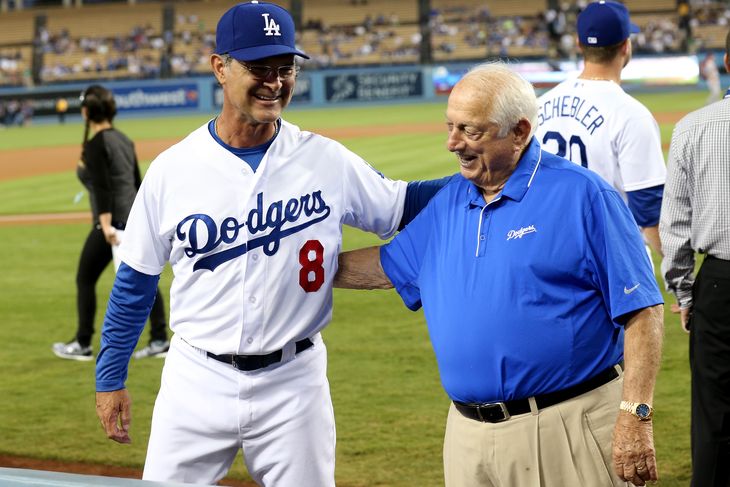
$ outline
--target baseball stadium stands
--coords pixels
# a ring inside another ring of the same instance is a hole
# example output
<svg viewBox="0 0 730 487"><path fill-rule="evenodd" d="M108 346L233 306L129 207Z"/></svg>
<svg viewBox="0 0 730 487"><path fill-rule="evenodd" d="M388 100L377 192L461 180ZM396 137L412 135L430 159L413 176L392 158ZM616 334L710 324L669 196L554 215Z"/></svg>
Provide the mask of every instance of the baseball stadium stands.
<svg viewBox="0 0 730 487"><path fill-rule="evenodd" d="M41 83L93 79L141 78L209 73L209 56L214 48L216 23L222 12L235 2L228 0L163 2L159 0L129 4L97 3L80 8L42 7L0 13L0 85L30 84L34 50L43 52L35 77ZM564 5L557 11L549 9L548 0L431 0L428 29L431 39L431 57L436 62L473 61L494 57L536 57L571 56L575 51L572 28L578 9L575 3ZM301 2L300 46L313 57L309 65L325 67L417 63L422 57L422 28L418 23L418 0L308 0ZM679 28L676 0L625 0L634 21L643 28L634 43L636 52L677 52L687 48L686 36ZM694 37L702 48L722 48L729 14L723 5L704 2L697 9L705 21L698 20L693 27ZM174 9L174 27L166 33L163 26L165 4ZM45 15L46 25L35 35L35 17ZM290 7L290 0L274 0L285 7Z"/></svg>
<svg viewBox="0 0 730 487"><path fill-rule="evenodd" d="M33 12L22 11L0 15L0 85L22 85L25 76L29 76L32 52L32 46L31 42L34 17Z"/></svg>

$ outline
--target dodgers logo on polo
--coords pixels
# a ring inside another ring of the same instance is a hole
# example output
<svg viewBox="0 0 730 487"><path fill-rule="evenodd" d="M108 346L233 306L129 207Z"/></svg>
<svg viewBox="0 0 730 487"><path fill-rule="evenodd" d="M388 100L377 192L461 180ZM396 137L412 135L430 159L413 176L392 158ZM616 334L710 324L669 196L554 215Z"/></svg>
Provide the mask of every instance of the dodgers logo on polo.
<svg viewBox="0 0 730 487"><path fill-rule="evenodd" d="M269 19L269 13L264 13L260 15L264 18L264 30L266 36L281 36L280 30L280 26L275 22L273 18Z"/></svg>
<svg viewBox="0 0 730 487"><path fill-rule="evenodd" d="M527 227L523 227L517 230L510 230L507 234L507 240L517 239L521 239L524 235L537 232L537 231L534 225L530 225Z"/></svg>
<svg viewBox="0 0 730 487"><path fill-rule="evenodd" d="M200 258L194 265L193 270L205 269L213 271L220 265L260 246L267 256L273 256L279 249L281 240L325 219L330 215L331 210L323 198L320 190L312 193L289 199L285 204L283 200L274 201L264 210L264 193L258 193L256 207L250 210L245 221L239 221L234 217L226 217L218 224L214 218L205 214L193 214L184 218L176 227L176 236L182 242L186 241L190 245L184 248L185 254L190 258L203 254L210 254ZM248 227L248 233L254 235L270 230L267 234L253 238L237 246L215 253L210 253L221 245L234 243L244 227ZM306 220L299 222L302 217Z"/></svg>

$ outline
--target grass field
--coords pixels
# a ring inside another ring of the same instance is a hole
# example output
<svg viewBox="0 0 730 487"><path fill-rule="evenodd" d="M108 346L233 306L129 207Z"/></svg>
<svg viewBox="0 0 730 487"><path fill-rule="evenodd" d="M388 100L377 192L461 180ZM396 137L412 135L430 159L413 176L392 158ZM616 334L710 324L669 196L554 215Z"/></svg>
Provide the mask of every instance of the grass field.
<svg viewBox="0 0 730 487"><path fill-rule="evenodd" d="M51 342L70 339L75 329L75 269L80 248L89 226L85 224L29 226L0 226L0 265L1 367L0 396L0 454L139 467L143 464L151 411L158 385L162 361L152 360L131 363L128 385L134 404L133 445L121 446L106 440L95 416L93 364L57 360L50 351ZM442 486L441 445L448 402L440 384L422 313L407 312L394 292L337 291L335 295L334 318L324 334L329 350L329 375L337 422L337 482L343 486ZM677 316L667 312L665 350L655 398L655 428L662 487L687 486L689 477L689 382L686 335L679 328ZM393 135L341 140L389 176L406 179L429 178L456 172L454 158L444 149L445 134ZM74 196L83 190L72 172L0 182L0 214L82 211L88 208L86 197L74 204ZM443 122L444 103L435 104L325 110L291 110L286 118L309 130L331 127ZM50 125L0 131L0 150L46 145L75 144L83 130L78 123L59 127ZM180 137L207 120L205 116L120 121L118 125L134 139ZM641 100L655 112L688 111L703 105L705 93L642 95ZM374 243L373 237L349 229L344 232L346 249ZM100 321L113 277L109 268L98 285ZM237 462L231 477L247 478L241 461ZM1 164L23 164L0 154ZM162 286L169 289L170 271L163 275ZM673 127L664 126L662 132L666 143Z"/></svg>

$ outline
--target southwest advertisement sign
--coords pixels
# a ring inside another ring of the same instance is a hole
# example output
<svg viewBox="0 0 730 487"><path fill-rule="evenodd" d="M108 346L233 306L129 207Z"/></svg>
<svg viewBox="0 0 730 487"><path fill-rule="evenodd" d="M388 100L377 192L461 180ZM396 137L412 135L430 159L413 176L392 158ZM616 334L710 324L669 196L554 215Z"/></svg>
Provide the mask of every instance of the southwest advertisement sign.
<svg viewBox="0 0 730 487"><path fill-rule="evenodd" d="M366 102L415 97L423 96L422 75L421 71L402 72L390 72L359 74L344 74L325 77L326 100L332 103L355 101L362 101Z"/></svg>
<svg viewBox="0 0 730 487"><path fill-rule="evenodd" d="M114 97L119 111L159 110L178 109L184 108L193 109L198 108L199 100L199 91L197 85L193 83L186 84L148 87L118 88L113 89Z"/></svg>

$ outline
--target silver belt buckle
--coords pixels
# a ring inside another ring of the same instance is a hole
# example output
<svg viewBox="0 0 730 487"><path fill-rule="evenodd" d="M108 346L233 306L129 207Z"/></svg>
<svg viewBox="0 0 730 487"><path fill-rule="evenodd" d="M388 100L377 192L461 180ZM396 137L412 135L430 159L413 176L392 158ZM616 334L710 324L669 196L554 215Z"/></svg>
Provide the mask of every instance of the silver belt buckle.
<svg viewBox="0 0 730 487"><path fill-rule="evenodd" d="M499 423L507 420L511 417L508 411L504 402L497 402L493 403L480 404L476 407L478 418L483 422ZM490 415L485 417L482 413L483 408L494 408L498 407L502 415L501 419Z"/></svg>

